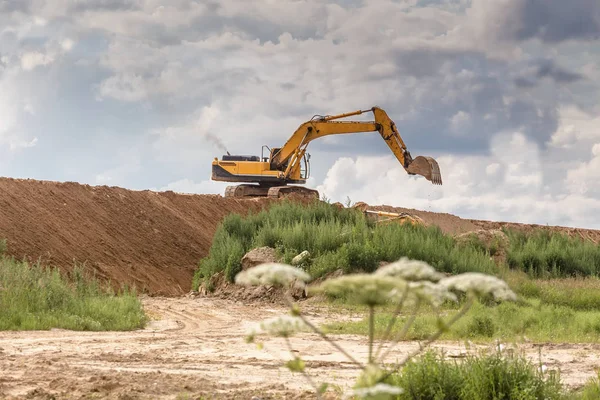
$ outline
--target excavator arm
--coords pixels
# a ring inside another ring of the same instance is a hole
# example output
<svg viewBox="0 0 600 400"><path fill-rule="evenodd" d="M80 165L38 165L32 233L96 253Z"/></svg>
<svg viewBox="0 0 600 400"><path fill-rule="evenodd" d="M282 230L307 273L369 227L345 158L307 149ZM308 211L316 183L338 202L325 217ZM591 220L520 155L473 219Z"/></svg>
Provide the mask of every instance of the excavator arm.
<svg viewBox="0 0 600 400"><path fill-rule="evenodd" d="M271 168L281 170L285 168L284 177L288 177L299 165L309 143L314 140L326 136L331 135L378 131L394 155L407 172L412 175L421 175L434 184L441 185L442 179L438 163L431 157L418 156L414 160L397 130L395 123L391 120L385 111L378 107L374 107L369 110L360 110L344 114L332 116L316 117L301 125L284 145L272 155L270 163ZM374 121L336 121L343 118L362 114L370 111L374 113Z"/></svg>
<svg viewBox="0 0 600 400"><path fill-rule="evenodd" d="M374 107L367 110L361 110L333 116L316 116L299 126L282 148L272 148L268 158L262 156L224 155L221 160L214 158L212 166L212 179L217 181L236 182L245 182L245 184L234 186L227 186L225 197L244 197L267 196L276 198L285 193L296 193L318 198L318 191L289 184L305 184L309 173L302 173L302 166L303 161L307 171L309 167L305 157L307 147L310 142L323 136L377 131L408 174L423 176L437 186L443 184L438 163L431 157L419 156L413 159L395 125L382 108ZM339 121L343 118L362 114L371 111L374 115L374 121Z"/></svg>

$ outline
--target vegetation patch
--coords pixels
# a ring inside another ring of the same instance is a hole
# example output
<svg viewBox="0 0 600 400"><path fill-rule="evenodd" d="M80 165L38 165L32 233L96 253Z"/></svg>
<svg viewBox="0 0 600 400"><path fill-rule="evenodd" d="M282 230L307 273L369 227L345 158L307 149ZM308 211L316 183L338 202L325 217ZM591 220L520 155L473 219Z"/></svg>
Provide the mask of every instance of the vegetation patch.
<svg viewBox="0 0 600 400"><path fill-rule="evenodd" d="M570 398L555 374L544 374L539 370L539 366L534 364L523 357L515 355L508 355L497 352L475 356L469 356L460 361L446 360L441 353L430 350L419 357L408 362L399 373L391 377L388 382L403 389L403 393L396 397L399 400L436 400L440 399L473 400L506 399L556 400Z"/></svg>
<svg viewBox="0 0 600 400"><path fill-rule="evenodd" d="M521 299L520 303L504 303L493 306L479 302L475 303L469 312L449 330L440 337L441 340L453 340L468 339L478 342L489 342L497 340L512 340L521 341L526 338L538 342L557 341L575 343L596 343L600 341L600 311L577 311L565 306L542 304L539 299ZM433 310L422 309L404 338L410 340L423 340L437 330L437 313ZM366 317L357 321L332 322L323 326L328 332L334 334L369 334L369 321ZM382 312L375 317L375 337L382 338L392 317L391 313ZM404 323L412 317L409 309L399 319L395 332L399 332ZM447 312L459 309L448 304L441 310Z"/></svg>
<svg viewBox="0 0 600 400"><path fill-rule="evenodd" d="M452 236L444 234L438 227L403 224L393 224L377 225L357 209L345 209L323 202L305 205L284 201L258 213L245 216L231 214L224 219L216 231L209 255L200 262L194 278L194 288L218 272L223 271L230 282L241 269L241 259L246 252L254 248L265 246L275 248L282 262L289 263L297 255L306 250L310 253L310 258L303 263L303 268L314 278L318 278L340 268L345 272L371 272L378 268L380 262L392 262L403 256L427 262L441 272L456 273L471 271L490 273L496 269L488 254L471 242L459 243Z"/></svg>
<svg viewBox="0 0 600 400"><path fill-rule="evenodd" d="M85 274L81 268L75 268L70 274L62 275L58 269L45 268L37 264L31 264L14 260L5 256L0 256L0 330L44 330L55 328L96 331L117 330L130 330L143 327L147 319L136 293L125 288L117 294L109 288L103 288L97 280Z"/></svg>
<svg viewBox="0 0 600 400"><path fill-rule="evenodd" d="M600 246L589 241L576 238L572 238L565 234L540 229L528 234L512 230L506 230L510 244L507 259L509 267L526 272L531 276L543 278L577 276L598 276L600 269Z"/></svg>

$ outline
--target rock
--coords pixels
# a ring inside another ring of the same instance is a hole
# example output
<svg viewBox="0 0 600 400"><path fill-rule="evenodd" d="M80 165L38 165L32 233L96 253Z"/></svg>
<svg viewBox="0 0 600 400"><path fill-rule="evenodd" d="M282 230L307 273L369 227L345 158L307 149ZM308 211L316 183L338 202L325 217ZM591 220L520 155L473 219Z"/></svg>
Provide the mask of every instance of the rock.
<svg viewBox="0 0 600 400"><path fill-rule="evenodd" d="M310 257L310 253L309 252L305 250L296 256L292 259L291 264L295 266L300 264L306 260Z"/></svg>
<svg viewBox="0 0 600 400"><path fill-rule="evenodd" d="M363 202L357 202L351 207L353 208L360 211L364 213L369 207L369 206L367 203Z"/></svg>
<svg viewBox="0 0 600 400"><path fill-rule="evenodd" d="M264 246L266 247L255 248L244 255L241 261L241 265L243 270L265 263L272 262L277 262L276 252L273 248Z"/></svg>
<svg viewBox="0 0 600 400"><path fill-rule="evenodd" d="M305 298L307 297L306 286L303 282L299 281L294 281L287 290L287 293L294 299L300 299Z"/></svg>
<svg viewBox="0 0 600 400"><path fill-rule="evenodd" d="M493 259L499 263L504 261L506 254L506 252L510 244L509 238L507 236L502 230L496 229L489 230L481 229L479 230L471 231L455 236L456 240L460 243L466 244L475 239L484 246L486 250L490 252Z"/></svg>

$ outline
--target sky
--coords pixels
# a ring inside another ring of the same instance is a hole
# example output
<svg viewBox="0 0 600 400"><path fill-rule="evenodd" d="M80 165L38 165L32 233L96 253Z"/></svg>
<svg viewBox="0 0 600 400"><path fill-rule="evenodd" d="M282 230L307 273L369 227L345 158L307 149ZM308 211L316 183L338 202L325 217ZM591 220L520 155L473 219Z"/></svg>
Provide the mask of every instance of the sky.
<svg viewBox="0 0 600 400"><path fill-rule="evenodd" d="M596 0L338 0L221 0L0 0L0 176L118 186L136 190L169 190L188 193L223 193L227 184L210 181L211 161L228 151L232 154L260 155L262 145L281 146L299 125L316 115L338 114L379 105L395 122L411 154L433 156L439 163L444 184L438 187L418 176L408 176L376 131L323 138L310 143L311 176L307 185L333 201L392 205L453 214L468 218L593 228L600 228L600 3Z"/></svg>

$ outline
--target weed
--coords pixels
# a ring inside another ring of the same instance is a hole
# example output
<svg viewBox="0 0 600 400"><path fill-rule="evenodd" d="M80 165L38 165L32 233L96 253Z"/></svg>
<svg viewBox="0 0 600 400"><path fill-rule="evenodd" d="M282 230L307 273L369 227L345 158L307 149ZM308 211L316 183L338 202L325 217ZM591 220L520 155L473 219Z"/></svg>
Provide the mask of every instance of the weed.
<svg viewBox="0 0 600 400"><path fill-rule="evenodd" d="M400 400L435 400L439 399L474 400L501 399L535 399L563 399L563 389L556 375L544 376L533 363L520 356L503 354L497 351L490 354L482 354L468 357L460 362L446 360L441 353L430 351L407 363L399 373L391 378L389 382L404 389L404 393L397 397Z"/></svg>
<svg viewBox="0 0 600 400"><path fill-rule="evenodd" d="M499 302L516 300L516 296L502 280L482 274L463 274L446 278L426 263L402 258L401 259L372 273L358 273L328 279L309 290L324 294L329 298L345 297L354 304L363 306L367 309L368 355L365 363L345 350L323 330L312 324L288 294L286 298L291 314L267 319L250 332L247 338L247 343L255 343L258 335L264 334L282 338L285 342L292 358L283 364L293 372L301 372L315 390L318 399L328 387L327 381L320 384L306 371L306 364L294 350L289 338L299 331L313 331L361 370L352 394L364 398L387 398L402 393L403 389L389 384L408 362L422 352L463 317L481 296L491 295ZM236 284L248 286L271 285L286 287L292 283L304 285L312 278L306 272L293 266L280 264L263 264L240 272L235 278ZM424 341L419 347L388 367L384 361L394 346L403 340L418 316L421 305L436 309L435 327L424 335ZM464 300L453 313L440 313L439 307L446 301L458 301L456 293L462 293ZM394 311L384 324L377 324L380 309L393 304ZM384 329L380 346L374 347L377 327ZM491 324L483 318L483 323L476 328L488 335ZM400 314L404 307L412 307L409 317L402 321ZM398 321L401 326L400 330L393 330ZM382 347L385 342L390 345L386 348Z"/></svg>
<svg viewBox="0 0 600 400"><path fill-rule="evenodd" d="M568 235L544 230L537 230L532 233L528 234L511 230L506 230L510 243L507 259L508 266L526 272L532 276L545 278L554 277L583 276L598 276L600 269L600 246L589 241L569 237Z"/></svg>
<svg viewBox="0 0 600 400"><path fill-rule="evenodd" d="M143 327L147 319L135 292L124 288L121 293L114 293L108 289L102 289L100 284L93 277L86 275L80 267L75 267L71 273L64 276L57 269L45 268L40 265L16 261L3 256L0 260L0 316L0 330L31 330L57 328L77 330L128 330Z"/></svg>
<svg viewBox="0 0 600 400"><path fill-rule="evenodd" d="M315 279L337 269L342 269L347 273L360 271L370 272L376 269L381 261L391 262L403 256L425 261L441 271L452 273L475 271L489 273L494 271L494 264L487 255L475 246L463 246L458 244L453 237L446 235L437 227L414 226L407 224L393 224L377 225L358 210L344 209L325 203L305 205L284 201L256 214L250 214L244 217L234 214L227 216L218 227L208 256L201 260L195 275L193 284L196 289L201 282L205 282L215 273L224 270L230 282L240 267L239 263L244 253L256 247L268 246L276 249L283 262L289 263L294 256L306 250L311 254L311 262L305 266Z"/></svg>

